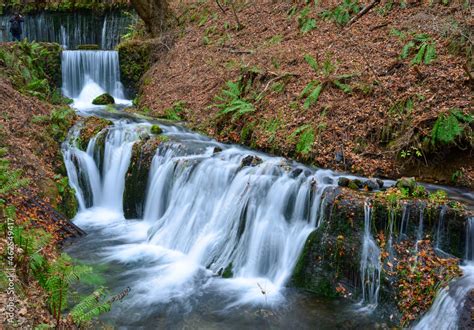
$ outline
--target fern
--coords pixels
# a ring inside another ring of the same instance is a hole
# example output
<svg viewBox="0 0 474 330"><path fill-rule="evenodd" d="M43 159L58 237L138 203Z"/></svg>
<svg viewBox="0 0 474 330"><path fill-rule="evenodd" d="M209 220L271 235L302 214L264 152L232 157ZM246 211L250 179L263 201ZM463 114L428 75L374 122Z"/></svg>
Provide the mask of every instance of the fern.
<svg viewBox="0 0 474 330"><path fill-rule="evenodd" d="M10 169L10 164L9 160L4 158L7 153L7 148L0 148L0 196L14 193L20 188L28 184L29 180L24 178L22 178L22 174L20 170L14 170Z"/></svg>
<svg viewBox="0 0 474 330"><path fill-rule="evenodd" d="M104 287L100 287L90 295L83 299L83 300L73 307L69 314L72 318L75 324L79 326L84 323L89 321L98 316L104 313L109 311L111 307L111 303L103 299L107 296L107 291Z"/></svg>
<svg viewBox="0 0 474 330"><path fill-rule="evenodd" d="M298 19L298 25L300 29L300 31L304 34L313 30L316 28L316 20L313 18L309 17L310 12L310 8L306 7L300 12Z"/></svg>
<svg viewBox="0 0 474 330"><path fill-rule="evenodd" d="M303 105L304 110L305 109L309 109L313 104L316 104L322 91L324 87L324 86L322 83L316 82L317 85L316 86L308 95Z"/></svg>
<svg viewBox="0 0 474 330"><path fill-rule="evenodd" d="M313 143L314 143L315 136L314 129L312 128L306 128L301 134L298 142L296 146L296 151L299 153L304 155L309 153L311 151Z"/></svg>
<svg viewBox="0 0 474 330"><path fill-rule="evenodd" d="M449 114L441 114L436 121L432 129L431 134L431 141L433 145L442 144L453 144L458 139L462 137L467 129L469 124L474 120L473 116L469 115L465 115L458 109L452 109Z"/></svg>
<svg viewBox="0 0 474 330"><path fill-rule="evenodd" d="M409 40L403 47L400 56L401 59L405 59L409 57L414 51L415 55L411 61L411 64L418 65L423 63L427 65L433 62L437 57L435 48L434 43L430 37L426 34L418 34L413 36L412 40ZM404 34L403 37L404 38L400 37L402 40L406 38Z"/></svg>
<svg viewBox="0 0 474 330"><path fill-rule="evenodd" d="M318 62L315 58L308 54L303 57L304 58L304 59L317 75L321 75L323 79L319 80L313 80L308 83L300 94L300 98L305 98L303 109L307 110L318 102L320 96L326 87L332 86L341 90L346 93L352 93L352 87L346 83L347 80L353 77L353 75L333 75L338 69L328 56L321 65Z"/></svg>
<svg viewBox="0 0 474 330"><path fill-rule="evenodd" d="M219 116L223 116L228 114L232 114L232 119L237 119L246 114L255 111L255 108L253 104L243 98L243 89L240 82L236 82L228 81L226 85L228 89L223 89L220 95L216 97L216 100L221 102L215 105L220 110L218 114Z"/></svg>
<svg viewBox="0 0 474 330"><path fill-rule="evenodd" d="M332 20L338 24L338 25L343 26L347 24L351 18L352 15L357 14L360 10L360 8L358 0L343 0L343 2L338 6L332 9L325 11L321 14L323 18Z"/></svg>

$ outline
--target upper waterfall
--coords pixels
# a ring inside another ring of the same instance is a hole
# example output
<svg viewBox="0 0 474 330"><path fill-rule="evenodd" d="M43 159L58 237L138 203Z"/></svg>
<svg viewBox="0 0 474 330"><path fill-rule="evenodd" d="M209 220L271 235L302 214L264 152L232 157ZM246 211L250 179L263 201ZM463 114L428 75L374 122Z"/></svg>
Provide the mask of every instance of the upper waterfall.
<svg viewBox="0 0 474 330"><path fill-rule="evenodd" d="M126 15L118 11L109 11L99 15L86 12L61 13L57 12L44 12L26 15L23 30L23 36L31 41L46 42L53 42L61 44L64 48L71 49L75 49L78 45L89 44L94 44L98 45L103 49L112 49L120 42L120 36L126 33L128 27L134 19L131 15ZM0 18L0 29L4 32L0 34L0 42L4 42L9 40L8 32L10 15L2 15Z"/></svg>
<svg viewBox="0 0 474 330"><path fill-rule="evenodd" d="M106 92L113 96L117 103L122 104L129 104L129 101L125 100L124 90L120 80L120 75L119 60L117 51L63 51L62 56L62 90L64 95L75 100L74 106L77 108L86 108L92 106L91 102L96 97Z"/></svg>

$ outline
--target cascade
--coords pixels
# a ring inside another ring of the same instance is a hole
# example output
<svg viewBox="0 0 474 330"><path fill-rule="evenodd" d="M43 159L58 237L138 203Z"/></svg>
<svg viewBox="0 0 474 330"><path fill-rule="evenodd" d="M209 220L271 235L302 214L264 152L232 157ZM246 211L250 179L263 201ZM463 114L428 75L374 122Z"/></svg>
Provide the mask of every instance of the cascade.
<svg viewBox="0 0 474 330"><path fill-rule="evenodd" d="M459 329L458 325L460 314L462 310L467 296L470 291L474 289L474 217L470 217L467 222L466 239L466 256L465 265L461 267L463 272L463 276L451 282L449 286L444 288L439 291L435 300L431 308L422 318L414 328L418 330L445 329Z"/></svg>
<svg viewBox="0 0 474 330"><path fill-rule="evenodd" d="M399 242L405 238L406 238L406 236L408 228L408 223L410 215L410 208L408 204L404 203L402 207L402 216L400 228L400 232L398 240Z"/></svg>
<svg viewBox="0 0 474 330"><path fill-rule="evenodd" d="M68 97L74 99L74 107L79 109L83 108L92 107L91 103L94 98L106 92L113 96L117 104L131 104L125 99L123 87L120 81L120 75L119 60L117 51L91 51L62 51L62 86L63 94Z"/></svg>
<svg viewBox="0 0 474 330"><path fill-rule="evenodd" d="M447 210L447 206L444 204L441 208L439 216L437 229L436 234L435 250L441 251L441 246L443 237L444 223L444 218L446 214Z"/></svg>
<svg viewBox="0 0 474 330"><path fill-rule="evenodd" d="M127 249L127 253L109 251L108 259L123 262L133 262L142 259L143 248L148 247L148 254L158 253L153 257L167 261L157 266L161 270L152 276L158 288L149 294L149 287L139 283L134 288L137 304L140 296L159 301L168 299L177 290L187 286L198 273L209 279L227 269L232 269L233 279L216 279L215 284L226 281L226 290L232 291L240 304L254 302L274 302L281 299L280 291L285 287L308 236L319 225L323 213L320 209L322 196L327 187L333 185L337 179L330 170L308 171L290 171L284 159L258 154L263 162L256 166L242 166L242 161L250 152L235 146L218 145L224 150L214 155L211 141L202 141L202 136L186 132L172 132L170 127L162 125L163 129L172 137L172 141L160 144L153 159L148 180L144 215L139 227L140 247L133 245L119 247L120 251ZM80 127L73 131L64 147L64 157L71 184L76 190L81 209L75 222L82 227L106 225L109 221L97 222L97 214L112 216L117 224L123 222L122 201L126 171L129 165L132 146L145 129L149 131L149 124L132 124L119 120L114 126L101 133L106 135L103 159L98 159L98 144L96 139L91 139L86 151L79 150L74 142ZM196 144L209 144L204 148L197 149L192 146Z"/></svg>
<svg viewBox="0 0 474 330"><path fill-rule="evenodd" d="M361 257L361 263L360 267L362 286L362 299L361 303L366 304L369 309L374 309L377 305L380 286L380 276L381 270L380 251L370 231L371 211L372 206L371 206L369 201L366 201L364 207L364 228L363 247Z"/></svg>
<svg viewBox="0 0 474 330"><path fill-rule="evenodd" d="M136 19L132 16L123 14L118 11L110 11L100 15L90 12L76 12L70 13L48 12L44 12L33 14L26 14L24 18L23 31L23 36L31 41L46 42L55 42L60 44L67 49L75 49L78 45L91 44L99 45L103 49L112 49L120 42L120 36L126 33L128 26ZM0 42L9 41L9 23L10 15L2 15L0 18L0 28L6 33L0 34Z"/></svg>

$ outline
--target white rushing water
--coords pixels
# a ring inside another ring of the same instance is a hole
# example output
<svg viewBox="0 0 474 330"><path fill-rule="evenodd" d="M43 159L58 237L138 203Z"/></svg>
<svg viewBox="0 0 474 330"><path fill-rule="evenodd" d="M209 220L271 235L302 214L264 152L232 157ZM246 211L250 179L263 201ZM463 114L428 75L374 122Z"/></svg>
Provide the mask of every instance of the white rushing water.
<svg viewBox="0 0 474 330"><path fill-rule="evenodd" d="M120 78L119 60L117 51L62 51L62 90L64 95L74 100L73 106L80 110L95 108L92 104L93 99L104 93L108 93L114 97L116 104L131 105L130 101L125 99L124 90Z"/></svg>
<svg viewBox="0 0 474 330"><path fill-rule="evenodd" d="M468 218L466 234L466 254L465 265L460 267L464 273L462 277L451 282L448 287L444 288L438 292L437 296L431 308L413 328L417 330L444 330L459 329L459 319L466 299L470 291L474 289L474 217Z"/></svg>
<svg viewBox="0 0 474 330"><path fill-rule="evenodd" d="M370 228L372 206L369 201L366 201L364 207L364 233L360 267L362 291L362 303L366 304L366 310L372 310L377 307L380 288L381 262L380 259L380 250L375 241L371 233Z"/></svg>
<svg viewBox="0 0 474 330"><path fill-rule="evenodd" d="M285 159L258 154L263 162L256 166L241 166L243 158L253 153L238 147L221 145L222 152L213 154L213 142L193 133L176 131L173 127L163 127L173 140L161 145L154 156L149 176L143 220L124 220L122 208L125 179L133 144L144 129L149 131L149 124L131 124L121 121L108 130L102 160L100 156L98 139L92 139L86 151L79 150L74 144L74 134L64 148L64 157L71 184L76 190L81 209L74 222L85 229L93 227L108 231L112 240L115 235L126 239L129 243L108 248L105 254L106 260L124 263L144 263L136 269L142 274L133 285L132 300L134 304L148 304L165 301L197 291L204 286L210 285L234 298L228 306L250 303L272 304L282 300L281 292L291 274L308 235L319 225L322 215L320 208L322 194L327 187L335 184L337 178L328 170L311 171L307 169L297 172ZM231 270L234 278L224 279L217 275L226 269Z"/></svg>

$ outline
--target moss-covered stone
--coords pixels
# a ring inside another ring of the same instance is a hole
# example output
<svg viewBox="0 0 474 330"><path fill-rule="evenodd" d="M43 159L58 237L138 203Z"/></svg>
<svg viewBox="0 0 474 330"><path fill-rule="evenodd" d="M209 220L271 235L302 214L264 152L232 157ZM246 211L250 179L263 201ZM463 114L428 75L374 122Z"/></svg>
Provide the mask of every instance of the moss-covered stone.
<svg viewBox="0 0 474 330"><path fill-rule="evenodd" d="M163 141L160 136L155 136L142 140L134 144L130 164L126 176L123 200L124 215L126 219L132 219L141 218L143 215L147 184L152 160L157 148Z"/></svg>
<svg viewBox="0 0 474 330"><path fill-rule="evenodd" d="M97 105L108 105L115 104L115 100L110 94L106 93L103 93L105 94L100 95L93 100L92 103L92 104Z"/></svg>
<svg viewBox="0 0 474 330"><path fill-rule="evenodd" d="M163 131L162 130L160 126L155 124L153 125L152 125L150 130L152 134L153 134L157 135L162 134Z"/></svg>
<svg viewBox="0 0 474 330"><path fill-rule="evenodd" d="M232 278L234 274L233 273L233 265L231 262L224 270L222 274L222 277L225 278Z"/></svg>
<svg viewBox="0 0 474 330"><path fill-rule="evenodd" d="M96 44L84 44L82 45L78 45L76 49L79 50L99 50L100 48L100 46Z"/></svg>
<svg viewBox="0 0 474 330"><path fill-rule="evenodd" d="M334 297L339 295L337 288L342 286L353 293L357 292L359 264L364 218L363 208L341 197L340 190L336 188L335 192L329 192L326 198L326 204L324 208L325 218L322 224L308 238L303 251L296 265L292 280L295 285L306 289L320 296L329 297Z"/></svg>
<svg viewBox="0 0 474 330"><path fill-rule="evenodd" d="M101 131L107 127L114 124L109 120L97 117L87 117L84 122L77 142L78 146L81 150L86 150L88 145L89 141L94 137Z"/></svg>
<svg viewBox="0 0 474 330"><path fill-rule="evenodd" d="M155 46L151 41L130 40L120 43L117 48L119 55L121 80L129 95L135 95L138 91L140 81L142 77L148 70L151 66L153 62L153 53Z"/></svg>

